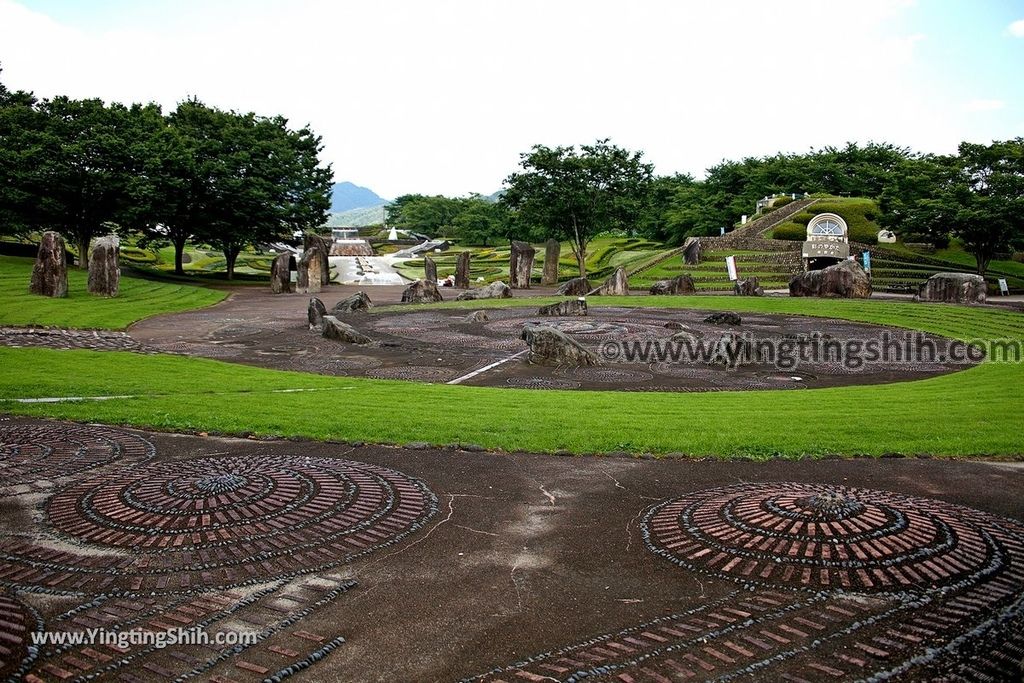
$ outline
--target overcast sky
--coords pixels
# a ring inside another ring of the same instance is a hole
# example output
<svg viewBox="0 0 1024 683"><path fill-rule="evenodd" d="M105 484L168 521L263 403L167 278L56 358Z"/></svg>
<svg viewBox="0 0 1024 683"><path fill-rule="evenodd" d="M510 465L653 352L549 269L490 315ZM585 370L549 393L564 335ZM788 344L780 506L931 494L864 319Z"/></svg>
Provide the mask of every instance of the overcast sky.
<svg viewBox="0 0 1024 683"><path fill-rule="evenodd" d="M870 140L886 141L923 151L950 152L963 139L979 142L1024 136L1024 2L991 0L650 1L467 0L463 1L173 0L0 0L0 78L10 88L126 102L155 101L168 110L190 95L222 108L286 115L296 126L308 123L325 139L324 161L332 162L336 179L368 186L387 198L410 192L458 194L494 192L532 144L580 144L605 136L625 147L644 150L660 174L688 172L698 176L719 160Z"/></svg>

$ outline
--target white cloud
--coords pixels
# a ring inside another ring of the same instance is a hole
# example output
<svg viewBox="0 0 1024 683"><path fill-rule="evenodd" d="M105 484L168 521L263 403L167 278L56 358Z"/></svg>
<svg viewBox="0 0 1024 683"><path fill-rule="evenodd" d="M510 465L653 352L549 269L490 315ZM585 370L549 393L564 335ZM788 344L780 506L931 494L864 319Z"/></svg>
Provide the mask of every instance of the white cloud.
<svg viewBox="0 0 1024 683"><path fill-rule="evenodd" d="M452 0L337 3L329 0L255 1L233 5L190 0L138 3L130 12L79 25L65 25L9 0L0 0L0 59L5 84L49 96L60 93L124 101L157 101L166 108L191 95L218 106L287 116L296 124L310 123L325 139L325 159L333 163L336 178L368 186L387 197L409 192L458 194L495 191L533 143L572 144L609 136L619 145L646 150L659 173L700 172L722 159L843 144L846 140L884 140L928 151L951 151L965 135L952 107L918 78L920 35L892 28L914 5L905 0L791 1L785 8L755 0L720 3L686 3L652 0L626 4L612 0L493 0L486 2Z"/></svg>
<svg viewBox="0 0 1024 683"><path fill-rule="evenodd" d="M1008 27L1009 34L1015 37L1020 37L1024 38L1024 19L1023 19L1012 22Z"/></svg>
<svg viewBox="0 0 1024 683"><path fill-rule="evenodd" d="M996 111L1005 108L1006 104L1003 100L995 99L976 99L965 103L963 107L965 111L972 112L983 112Z"/></svg>

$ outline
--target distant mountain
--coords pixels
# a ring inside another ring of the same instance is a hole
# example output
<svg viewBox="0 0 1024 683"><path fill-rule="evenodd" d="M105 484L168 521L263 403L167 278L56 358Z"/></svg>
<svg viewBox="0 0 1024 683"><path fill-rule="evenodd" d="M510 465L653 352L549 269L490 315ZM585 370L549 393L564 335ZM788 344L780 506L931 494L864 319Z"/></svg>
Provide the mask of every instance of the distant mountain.
<svg viewBox="0 0 1024 683"><path fill-rule="evenodd" d="M360 227L383 224L383 204L379 206L356 208L345 211L330 214L326 225L332 227Z"/></svg>
<svg viewBox="0 0 1024 683"><path fill-rule="evenodd" d="M484 197L484 199L493 202L497 202L505 193L506 190L502 189Z"/></svg>
<svg viewBox="0 0 1024 683"><path fill-rule="evenodd" d="M339 213L355 209L381 206L389 202L371 190L346 181L334 184L332 188L332 201L330 213Z"/></svg>

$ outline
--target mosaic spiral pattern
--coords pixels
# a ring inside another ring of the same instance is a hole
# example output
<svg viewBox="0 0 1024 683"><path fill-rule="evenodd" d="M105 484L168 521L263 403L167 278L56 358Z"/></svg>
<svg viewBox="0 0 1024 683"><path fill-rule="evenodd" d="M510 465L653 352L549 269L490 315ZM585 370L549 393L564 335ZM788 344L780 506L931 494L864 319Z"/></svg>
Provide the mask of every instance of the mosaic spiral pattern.
<svg viewBox="0 0 1024 683"><path fill-rule="evenodd" d="M368 377L380 379L390 379L413 380L429 382L444 382L455 378L459 374L457 370L445 367L417 366L404 367L399 365L370 371L366 373Z"/></svg>
<svg viewBox="0 0 1024 683"><path fill-rule="evenodd" d="M32 660L29 649L31 642L31 634L38 629L36 617L21 603L11 596L0 593L0 680L18 680L26 667Z"/></svg>
<svg viewBox="0 0 1024 683"><path fill-rule="evenodd" d="M645 372L625 369L594 367L579 368L565 368L557 370L556 374L574 379L594 382L614 384L633 382L645 382L653 379L655 375Z"/></svg>
<svg viewBox="0 0 1024 683"><path fill-rule="evenodd" d="M150 465L79 482L52 496L45 511L54 530L91 550L87 556L13 541L0 545L0 581L15 580L18 585L34 585L53 590L108 591L158 591L230 586L291 576L343 563L391 543L420 527L436 510L436 498L423 484L387 468L357 462L297 457L208 458Z"/></svg>
<svg viewBox="0 0 1024 683"><path fill-rule="evenodd" d="M793 483L743 484L697 492L656 506L644 520L644 533L649 547L658 554L685 567L743 581L812 589L839 588L869 592L927 589L972 583L1014 564L1024 563L1024 531L1016 523L952 504L874 490Z"/></svg>
<svg viewBox="0 0 1024 683"><path fill-rule="evenodd" d="M543 389L559 389L563 390L580 388L581 383L574 381L550 378L538 377L510 377L505 382L510 386L518 388Z"/></svg>
<svg viewBox="0 0 1024 683"><path fill-rule="evenodd" d="M155 454L154 446L143 438L117 429L69 424L48 424L44 426L28 426L15 425L0 427L0 491L11 490L23 486L43 488L47 483L86 471L125 457L146 460Z"/></svg>

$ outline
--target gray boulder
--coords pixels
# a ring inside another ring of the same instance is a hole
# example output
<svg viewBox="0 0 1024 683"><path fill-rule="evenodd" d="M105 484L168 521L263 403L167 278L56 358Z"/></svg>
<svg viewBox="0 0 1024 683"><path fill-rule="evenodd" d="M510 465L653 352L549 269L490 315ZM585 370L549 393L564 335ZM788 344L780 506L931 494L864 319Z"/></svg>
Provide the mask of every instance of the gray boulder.
<svg viewBox="0 0 1024 683"><path fill-rule="evenodd" d="M489 318L486 312L482 310L478 310L471 313L464 318L462 322L471 323L478 323L487 322Z"/></svg>
<svg viewBox="0 0 1024 683"><path fill-rule="evenodd" d="M586 296L593 288L591 283L587 278L579 277L568 280L556 290L556 294L568 296Z"/></svg>
<svg viewBox="0 0 1024 683"><path fill-rule="evenodd" d="M297 289L298 293L319 293L323 285L325 256L318 242L314 241L309 249L305 250L298 264Z"/></svg>
<svg viewBox="0 0 1024 683"><path fill-rule="evenodd" d="M311 330L316 329L320 329L323 323L323 319L326 314L326 307L320 299L315 297L311 297L307 309L308 323Z"/></svg>
<svg viewBox="0 0 1024 683"><path fill-rule="evenodd" d="M362 345L371 343L371 339L365 335L359 332L349 325L330 315L325 315L322 319L322 336L326 338L341 342Z"/></svg>
<svg viewBox="0 0 1024 683"><path fill-rule="evenodd" d="M443 301L443 297L438 289L436 282L423 280L418 280L410 285L402 292L401 303L431 303Z"/></svg>
<svg viewBox="0 0 1024 683"><path fill-rule="evenodd" d="M528 361L533 364L566 367L594 366L599 364L597 356L572 339L563 332L552 327L539 325L525 325L520 337L529 344Z"/></svg>
<svg viewBox="0 0 1024 683"><path fill-rule="evenodd" d="M273 260L271 268L271 280L270 284L272 293L277 294L290 292L291 286L291 269L294 262L294 255L290 252L282 252Z"/></svg>
<svg viewBox="0 0 1024 683"><path fill-rule="evenodd" d="M920 286L916 299L925 302L942 302L966 304L981 304L986 303L987 297L986 283L981 275L962 273L936 273Z"/></svg>
<svg viewBox="0 0 1024 683"><path fill-rule="evenodd" d="M30 281L29 292L33 294L58 298L66 297L68 289L66 251L64 239L56 232L48 231L43 233Z"/></svg>
<svg viewBox="0 0 1024 683"><path fill-rule="evenodd" d="M436 283L437 281L437 269L436 264L430 256L424 256L424 280Z"/></svg>
<svg viewBox="0 0 1024 683"><path fill-rule="evenodd" d="M741 296L764 296L764 290L760 285L757 276L744 279L739 279L734 284L734 294Z"/></svg>
<svg viewBox="0 0 1024 683"><path fill-rule="evenodd" d="M629 294L629 287L627 275L623 268L618 268L601 286L589 292L589 295L620 296L625 296Z"/></svg>
<svg viewBox="0 0 1024 683"><path fill-rule="evenodd" d="M790 297L859 298L869 298L872 293L871 278L856 261L844 260L820 270L810 271L793 276L789 284Z"/></svg>
<svg viewBox="0 0 1024 683"><path fill-rule="evenodd" d="M563 301L543 306L538 310L538 314L542 316L584 316L588 315L587 301L583 298L577 298Z"/></svg>
<svg viewBox="0 0 1024 683"><path fill-rule="evenodd" d="M731 312L716 312L706 317L703 322L718 325L726 325L737 326L742 323L742 319L738 314Z"/></svg>
<svg viewBox="0 0 1024 683"><path fill-rule="evenodd" d="M332 310L332 315L345 314L368 311L372 304L370 298L363 291L359 291L354 294L336 303Z"/></svg>
<svg viewBox="0 0 1024 683"><path fill-rule="evenodd" d="M497 281L484 287L470 290L463 293L456 297L456 301L500 298L512 298L512 293L511 288L503 282Z"/></svg>
<svg viewBox="0 0 1024 683"><path fill-rule="evenodd" d="M111 297L117 296L119 289L120 272L119 263L119 239L114 234L94 240L89 261L88 284L88 291L93 294Z"/></svg>
<svg viewBox="0 0 1024 683"><path fill-rule="evenodd" d="M307 232L304 236L304 250L308 250L314 247L318 249L318 256L320 260L319 268L320 282L322 286L328 285L330 281L330 268L329 257L332 245L327 239L315 233Z"/></svg>
<svg viewBox="0 0 1024 683"><path fill-rule="evenodd" d="M658 281L652 284L649 291L651 295L671 295L694 294L696 290L692 276L683 274L671 279Z"/></svg>

